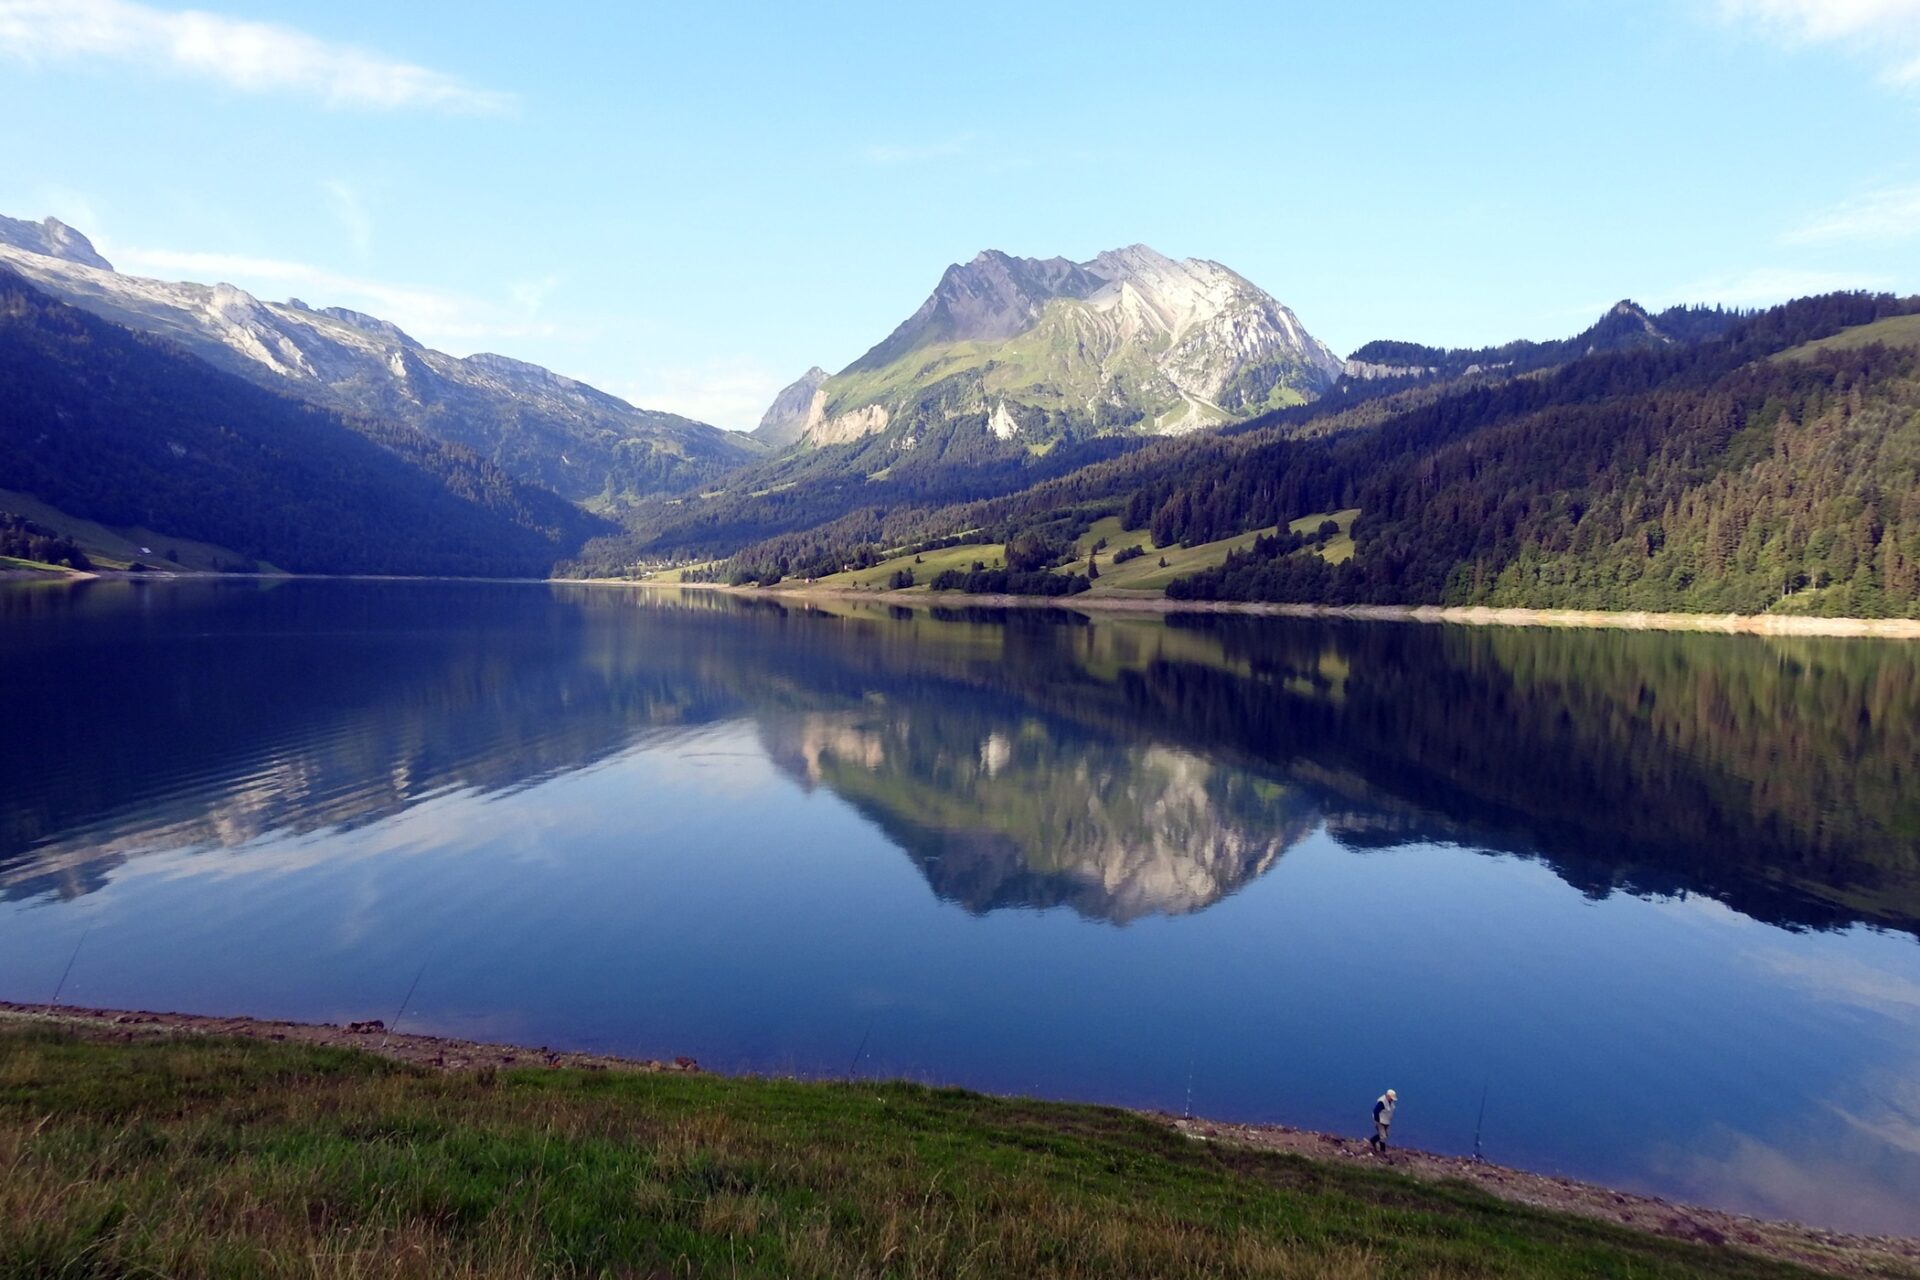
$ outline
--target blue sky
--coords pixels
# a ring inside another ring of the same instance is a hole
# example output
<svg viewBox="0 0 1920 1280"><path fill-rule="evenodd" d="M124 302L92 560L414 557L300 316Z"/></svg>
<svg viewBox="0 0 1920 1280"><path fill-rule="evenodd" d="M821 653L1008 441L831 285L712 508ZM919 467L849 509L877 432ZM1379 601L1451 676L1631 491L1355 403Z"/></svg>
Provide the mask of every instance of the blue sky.
<svg viewBox="0 0 1920 1280"><path fill-rule="evenodd" d="M751 426L775 390L814 363L836 370L880 338L923 299L946 264L986 248L1079 258L1131 241L1227 264L1277 295L1340 353L1376 336L1470 345L1575 332L1615 299L1760 303L1837 287L1920 287L1920 0L1567 0L1448 4L862 4L307 4L217 0L192 13L160 0L0 0L0 213L73 222L124 270L170 278L231 281L262 295L376 311L456 354L488 349L541 362L635 400L735 427Z"/></svg>

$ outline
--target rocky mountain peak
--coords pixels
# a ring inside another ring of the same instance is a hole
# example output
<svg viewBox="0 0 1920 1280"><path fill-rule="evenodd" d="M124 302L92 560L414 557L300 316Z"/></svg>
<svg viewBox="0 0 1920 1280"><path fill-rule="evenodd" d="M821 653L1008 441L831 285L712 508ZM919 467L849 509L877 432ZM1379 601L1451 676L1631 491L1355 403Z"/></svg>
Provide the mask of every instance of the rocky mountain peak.
<svg viewBox="0 0 1920 1280"><path fill-rule="evenodd" d="M0 216L0 242L33 253L107 271L113 271L111 263L98 253L85 235L56 218L50 216L37 223L31 221Z"/></svg>
<svg viewBox="0 0 1920 1280"><path fill-rule="evenodd" d="M964 341L1000 342L1015 336L1031 327L1048 301L1060 297L1085 298L1106 282L1083 266L1062 257L1036 259L1015 257L998 250L984 250L967 263L949 265L934 291L917 311L849 369L879 368L912 350L937 343Z"/></svg>
<svg viewBox="0 0 1920 1280"><path fill-rule="evenodd" d="M1586 350L1592 351L1628 346L1665 345L1671 341L1671 337L1661 331L1651 315L1633 300L1622 300L1609 309L1586 334Z"/></svg>
<svg viewBox="0 0 1920 1280"><path fill-rule="evenodd" d="M823 381L804 379L783 391L755 436L779 448L797 441L821 446L893 430L901 449L916 448L926 429L976 421L1000 441L1036 428L1050 439L1068 431L1180 432L1240 419L1315 397L1339 378L1342 362L1280 302L1217 261L1173 258L1137 242L1076 262L1063 257L1025 258L990 249L946 268L931 295L896 330L839 374Z"/></svg>

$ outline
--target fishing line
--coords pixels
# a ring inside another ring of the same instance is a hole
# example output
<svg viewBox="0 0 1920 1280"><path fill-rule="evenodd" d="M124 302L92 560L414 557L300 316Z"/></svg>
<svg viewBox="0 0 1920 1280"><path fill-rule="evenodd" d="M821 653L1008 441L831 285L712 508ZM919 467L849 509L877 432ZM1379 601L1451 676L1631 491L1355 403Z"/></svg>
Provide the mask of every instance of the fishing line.
<svg viewBox="0 0 1920 1280"><path fill-rule="evenodd" d="M870 1018L862 1038L849 1066L848 1077L850 1082L854 1077L854 1072L867 1046L874 1024L877 1020L878 1013L877 1009Z"/></svg>
<svg viewBox="0 0 1920 1280"><path fill-rule="evenodd" d="M80 952L93 926L91 920L82 932L54 990L51 998L43 1012L50 1012L56 1004Z"/></svg>
<svg viewBox="0 0 1920 1280"><path fill-rule="evenodd" d="M1483 1084L1483 1093L1480 1105L1473 1142L1473 1160L1480 1163L1483 1159L1482 1144L1482 1133L1490 1084L1490 1076Z"/></svg>

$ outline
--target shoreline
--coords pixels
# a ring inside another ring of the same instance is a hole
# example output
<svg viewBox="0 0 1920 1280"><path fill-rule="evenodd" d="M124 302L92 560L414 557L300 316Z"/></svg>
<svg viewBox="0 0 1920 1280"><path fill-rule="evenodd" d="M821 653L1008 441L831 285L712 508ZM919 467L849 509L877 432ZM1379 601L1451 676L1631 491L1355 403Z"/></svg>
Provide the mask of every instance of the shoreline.
<svg viewBox="0 0 1920 1280"><path fill-rule="evenodd" d="M1287 1154L1322 1162L1359 1161L1425 1182L1460 1183L1509 1203L1574 1215L1665 1238L1734 1249L1843 1276L1920 1275L1920 1237L1861 1235L1689 1205L1566 1178L1405 1147L1377 1156L1364 1139L1276 1125L1239 1124L1125 1108L1194 1140ZM391 1030L377 1020L343 1027L330 1024L0 1001L0 1024L56 1026L94 1040L130 1042L137 1038L187 1035L293 1042L363 1051L436 1072L536 1068L668 1074L701 1072L698 1063L686 1057L663 1061L465 1040Z"/></svg>
<svg viewBox="0 0 1920 1280"><path fill-rule="evenodd" d="M710 591L750 598L851 601L917 607L1053 608L1067 611L1164 616L1183 613L1493 626L1695 632L1725 634L1901 639L1920 639L1920 618L1827 618L1796 615L1699 614L1587 610L1548 610L1511 607L1411 605L1330 605L1227 601L1175 601L1162 596L1081 595L1054 597L825 588L735 587L712 583L657 583L644 580L598 579L551 579L557 583L638 587L654 590Z"/></svg>
<svg viewBox="0 0 1920 1280"><path fill-rule="evenodd" d="M0 581L76 582L85 581L294 581L447 582L637 588L652 591L712 592L752 599L860 602L913 608L976 607L1011 609L1052 609L1083 613L1149 616L1199 614L1534 628L1682 632L1773 637L1920 639L1920 618L1831 618L1800 615L1754 615L1427 605L1333 605L1232 601L1174 601L1163 596L1081 595L1054 597L842 588L735 587L716 583L673 583L611 578L550 578L349 574L279 574L110 570L54 571L0 569Z"/></svg>

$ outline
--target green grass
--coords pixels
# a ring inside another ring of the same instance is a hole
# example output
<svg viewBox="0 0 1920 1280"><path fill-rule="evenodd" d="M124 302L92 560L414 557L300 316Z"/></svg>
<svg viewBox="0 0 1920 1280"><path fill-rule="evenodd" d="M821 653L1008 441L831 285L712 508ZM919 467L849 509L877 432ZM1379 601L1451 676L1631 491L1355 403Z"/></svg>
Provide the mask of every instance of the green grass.
<svg viewBox="0 0 1920 1280"><path fill-rule="evenodd" d="M648 575L647 581L664 584L684 584L686 573L711 567L716 562L708 561L664 570Z"/></svg>
<svg viewBox="0 0 1920 1280"><path fill-rule="evenodd" d="M255 562L237 552L219 546L171 536L141 527L113 528L67 514L24 492L0 490L0 511L12 512L74 540L98 568L123 569L136 560L156 569L212 570L226 565L245 564L252 566ZM273 566L258 561L261 572L279 572ZM165 559L169 549L177 553L177 562Z"/></svg>
<svg viewBox="0 0 1920 1280"><path fill-rule="evenodd" d="M1088 595L1159 595L1172 580L1222 563L1230 552L1251 546L1256 538L1276 531L1269 527L1190 547L1153 548L1148 530L1125 531L1119 516L1107 516L1095 522L1076 540L1072 570L1084 571L1086 558L1096 542L1105 539L1107 546L1098 553L1101 575ZM902 568L913 568L917 586L893 595L928 595L926 584L946 568L966 570L976 559L992 566L1004 557L1003 544L966 544L921 554L922 563L915 564L913 554L892 557L868 569L840 573L819 579L812 585L825 588L883 590L893 573ZM1359 509L1308 515L1290 524L1295 531L1310 532L1326 519L1334 519L1343 531L1318 551L1333 563L1341 563L1354 554L1350 530ZM1112 562L1113 553L1136 542L1146 549L1145 555L1117 565Z"/></svg>
<svg viewBox="0 0 1920 1280"><path fill-rule="evenodd" d="M1811 355L1822 351L1855 349L1876 344L1883 344L1894 347L1920 348L1920 314L1891 317L1867 324L1851 327L1831 336L1790 349L1774 358L1786 359Z"/></svg>
<svg viewBox="0 0 1920 1280"><path fill-rule="evenodd" d="M0 569L13 570L31 570L64 576L71 572L67 567L16 557L0 556Z"/></svg>
<svg viewBox="0 0 1920 1280"><path fill-rule="evenodd" d="M992 567L1004 556L1004 545L996 543L961 544L961 545L920 553L921 563L915 564L915 555L910 553L890 558L870 568L833 574L816 580L814 585L834 589L885 589L892 574L903 567L914 571L916 585L911 591L926 595L926 585L937 575L947 569L967 570L977 559Z"/></svg>
<svg viewBox="0 0 1920 1280"><path fill-rule="evenodd" d="M1464 1186L1420 1183L1389 1173L1193 1142L1131 1113L890 1084L845 1085L539 1069L499 1074L429 1074L352 1052L260 1042L187 1039L104 1045L37 1028L0 1030L0 1276L980 1276L1058 1277L1237 1276L1792 1276L1794 1268L1496 1201Z"/></svg>
<svg viewBox="0 0 1920 1280"><path fill-rule="evenodd" d="M1100 554L1101 577L1094 583L1092 594L1161 594L1170 581L1222 563L1230 552L1250 546L1258 536L1274 532L1272 528L1251 531L1220 540L1187 547L1154 548L1148 530L1126 532L1118 529L1119 520L1113 519L1114 530L1104 534L1108 539L1108 548ZM1117 565L1112 563L1113 552L1136 543L1145 549L1145 555ZM1163 557L1167 561L1166 568L1159 565Z"/></svg>
<svg viewBox="0 0 1920 1280"><path fill-rule="evenodd" d="M1317 553L1331 564L1340 564L1352 558L1356 549L1351 534L1353 522L1361 512L1356 508L1332 512L1314 513L1289 522L1289 530L1296 533L1312 533L1325 521L1331 519L1339 526L1341 532L1319 548Z"/></svg>
<svg viewBox="0 0 1920 1280"><path fill-rule="evenodd" d="M1085 302L1069 299L1050 299L1032 327L1011 338L998 342L966 341L930 344L905 353L881 368L838 374L825 383L828 416L833 417L876 403L897 407L936 382L961 374L977 374L979 390L985 401L1044 407L1063 412L1081 411L1091 399L1114 395L1143 411L1152 429L1174 429L1213 424L1232 416L1170 393L1153 360L1167 348L1164 336L1146 349L1127 344L1113 350L1111 336Z"/></svg>

